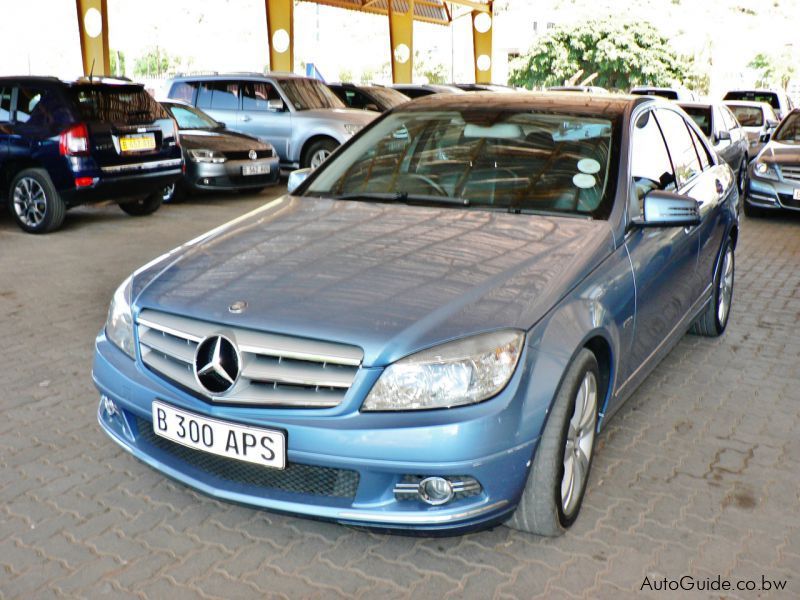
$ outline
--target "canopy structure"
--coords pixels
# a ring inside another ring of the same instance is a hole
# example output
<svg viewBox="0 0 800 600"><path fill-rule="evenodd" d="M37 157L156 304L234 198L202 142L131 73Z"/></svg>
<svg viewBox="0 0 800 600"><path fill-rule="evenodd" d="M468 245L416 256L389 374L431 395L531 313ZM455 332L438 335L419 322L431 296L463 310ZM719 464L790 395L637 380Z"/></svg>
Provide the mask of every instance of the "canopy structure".
<svg viewBox="0 0 800 600"><path fill-rule="evenodd" d="M388 16L390 53L394 83L411 83L413 70L413 22L417 21L452 26L452 5L465 6L471 13L475 79L477 83L491 83L492 59L493 0L302 0L310 3ZM107 0L76 0L84 74L110 75L108 35ZM294 0L265 0L271 70L292 72L294 67Z"/></svg>

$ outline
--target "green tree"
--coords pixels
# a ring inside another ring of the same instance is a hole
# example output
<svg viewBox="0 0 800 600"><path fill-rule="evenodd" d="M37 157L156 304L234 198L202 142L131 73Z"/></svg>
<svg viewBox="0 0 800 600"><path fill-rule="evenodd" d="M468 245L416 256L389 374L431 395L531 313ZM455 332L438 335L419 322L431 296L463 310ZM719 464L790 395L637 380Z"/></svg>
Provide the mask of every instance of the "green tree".
<svg viewBox="0 0 800 600"><path fill-rule="evenodd" d="M418 52L414 52L413 68L415 79L419 77L427 80L428 83L435 84L440 84L445 83L448 79L448 75L449 71L444 64L434 62L433 54L429 50L424 57Z"/></svg>
<svg viewBox="0 0 800 600"><path fill-rule="evenodd" d="M691 84L698 76L691 58L679 56L670 46L669 41L652 24L645 22L625 22L618 19L607 18L558 27L537 41L528 53L515 60L511 67L509 84L526 87L560 85L581 71L585 75L598 73L591 84L615 90L627 90L634 85L654 85L665 86Z"/></svg>
<svg viewBox="0 0 800 600"><path fill-rule="evenodd" d="M778 54L771 54L759 53L748 63L748 67L757 71L758 75L756 86L761 87L770 87L778 85L784 90L787 89L792 78L796 72L796 61L788 49Z"/></svg>
<svg viewBox="0 0 800 600"><path fill-rule="evenodd" d="M111 74L115 76L126 76L126 61L124 52L115 50L111 50L110 55L110 62Z"/></svg>
<svg viewBox="0 0 800 600"><path fill-rule="evenodd" d="M135 76L148 77L157 77L166 74L172 69L180 65L181 61L179 57L170 55L162 49L157 46L154 48L150 49L142 56L135 60L133 72Z"/></svg>

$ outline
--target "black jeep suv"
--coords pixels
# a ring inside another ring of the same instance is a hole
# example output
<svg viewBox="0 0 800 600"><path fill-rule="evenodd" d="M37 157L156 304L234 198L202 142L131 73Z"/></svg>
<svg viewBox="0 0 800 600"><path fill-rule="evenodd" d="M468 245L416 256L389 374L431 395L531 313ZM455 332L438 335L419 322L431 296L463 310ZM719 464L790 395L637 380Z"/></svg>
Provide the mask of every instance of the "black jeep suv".
<svg viewBox="0 0 800 600"><path fill-rule="evenodd" d="M22 229L31 233L45 233L59 228L63 222L66 210L78 205L112 199L129 215L147 215L157 210L161 203L160 190L178 179L182 170L181 151L174 122L168 114L141 86L128 81L85 79L69 82L49 77L1 77L0 82L0 201L7 202L11 214Z"/></svg>

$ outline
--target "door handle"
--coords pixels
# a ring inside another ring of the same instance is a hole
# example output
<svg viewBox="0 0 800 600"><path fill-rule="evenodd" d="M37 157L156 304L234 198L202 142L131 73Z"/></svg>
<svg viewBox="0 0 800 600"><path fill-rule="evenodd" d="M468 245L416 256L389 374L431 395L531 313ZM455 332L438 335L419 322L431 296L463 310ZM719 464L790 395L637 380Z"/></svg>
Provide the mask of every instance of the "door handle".
<svg viewBox="0 0 800 600"><path fill-rule="evenodd" d="M244 115L242 118L242 119L244 122L248 122L252 120L252 118L248 115Z"/></svg>

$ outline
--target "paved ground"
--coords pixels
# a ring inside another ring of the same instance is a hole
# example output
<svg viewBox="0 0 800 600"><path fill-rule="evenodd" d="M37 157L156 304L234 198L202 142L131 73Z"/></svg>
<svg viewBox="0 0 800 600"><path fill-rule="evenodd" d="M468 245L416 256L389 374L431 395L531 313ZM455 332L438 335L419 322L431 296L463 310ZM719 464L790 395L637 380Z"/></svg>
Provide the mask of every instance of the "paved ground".
<svg viewBox="0 0 800 600"><path fill-rule="evenodd" d="M112 290L132 269L173 246L269 199L270 192L258 197L219 197L165 208L152 218L132 219L113 206L70 213L63 231L43 238L20 233L7 216L0 216L0 565L0 597L229 598L303 597L434 598L626 597L639 590L647 577L651 587L686 576L755 581L788 579L786 590L774 597L800 597L800 361L800 218L745 221L737 258L737 285L731 327L719 341L686 337L621 411L602 437L581 519L567 536L553 540L523 535L504 528L462 537L429 539L381 535L219 503L171 482L123 452L100 432L94 420L97 400L90 376L93 337L102 325ZM755 592L704 592L701 596L758 597Z"/></svg>

